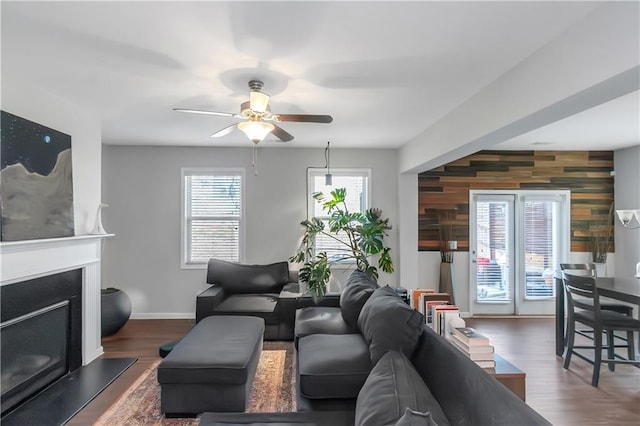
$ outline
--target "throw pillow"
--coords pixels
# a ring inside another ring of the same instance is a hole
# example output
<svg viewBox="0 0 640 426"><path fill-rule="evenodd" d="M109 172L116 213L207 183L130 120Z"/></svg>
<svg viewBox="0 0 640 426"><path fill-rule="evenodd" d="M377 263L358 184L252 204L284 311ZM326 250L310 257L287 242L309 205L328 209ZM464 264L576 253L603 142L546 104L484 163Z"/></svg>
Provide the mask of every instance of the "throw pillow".
<svg viewBox="0 0 640 426"><path fill-rule="evenodd" d="M358 320L358 327L369 345L372 366L376 364L385 353L392 350L402 352L405 356L410 357L415 349L425 324L424 316L419 312L403 302L394 289L387 286L376 289L363 307Z"/></svg>
<svg viewBox="0 0 640 426"><path fill-rule="evenodd" d="M362 271L354 270L349 277L340 297L340 306L343 319L350 327L355 328L357 327L358 318L362 308L371 295L379 286L369 275Z"/></svg>
<svg viewBox="0 0 640 426"><path fill-rule="evenodd" d="M429 412L433 422L441 426L450 424L441 407L409 360L402 353L391 351L385 354L371 371L357 397L355 415L355 426L379 426L396 425L401 419L407 422L417 417L413 413L405 416L407 409L423 413ZM398 424L408 425L415 424L411 422Z"/></svg>

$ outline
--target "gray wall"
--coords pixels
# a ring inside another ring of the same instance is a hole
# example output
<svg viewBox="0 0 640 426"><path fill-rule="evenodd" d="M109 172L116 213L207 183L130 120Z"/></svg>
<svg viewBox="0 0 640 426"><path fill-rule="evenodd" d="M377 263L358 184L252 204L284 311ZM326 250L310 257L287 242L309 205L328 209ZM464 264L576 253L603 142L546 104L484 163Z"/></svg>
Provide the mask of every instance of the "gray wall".
<svg viewBox="0 0 640 426"><path fill-rule="evenodd" d="M245 262L258 264L286 260L295 251L302 229L298 223L306 217L306 175L308 166L324 166L324 149L259 148L258 176L254 176L251 161L251 148L192 148L103 146L103 201L111 206L103 211L103 223L107 232L116 234L105 242L102 275L103 287L112 286L124 289L132 299L134 318L173 318L192 317L195 310L195 295L204 288L205 269L186 270L180 269L181 207L181 167L244 167L246 171L246 229ZM364 167L372 169L372 205L381 208L394 226L388 240L397 269L399 264L397 228L398 220L398 179L396 150L342 150L331 148L331 167ZM381 273L380 283L396 285L399 273L388 276Z"/></svg>
<svg viewBox="0 0 640 426"><path fill-rule="evenodd" d="M640 146L614 151L615 185L615 209L640 209ZM640 229L625 229L616 218L615 239L615 260L616 264L615 268L616 276L632 276L635 272L635 264L640 261ZM634 219L633 225L638 226Z"/></svg>

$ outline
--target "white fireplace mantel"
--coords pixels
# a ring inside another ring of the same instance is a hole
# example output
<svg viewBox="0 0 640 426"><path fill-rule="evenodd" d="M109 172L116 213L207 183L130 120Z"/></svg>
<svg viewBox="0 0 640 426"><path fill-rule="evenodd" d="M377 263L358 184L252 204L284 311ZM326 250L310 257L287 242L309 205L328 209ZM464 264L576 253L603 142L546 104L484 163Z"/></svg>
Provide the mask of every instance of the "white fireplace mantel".
<svg viewBox="0 0 640 426"><path fill-rule="evenodd" d="M31 279L79 268L83 269L82 302L82 362L85 366L104 353L101 343L100 298L100 268L102 241L104 238L113 236L113 234L85 235L71 237L5 242L0 243L0 285L4 286Z"/></svg>

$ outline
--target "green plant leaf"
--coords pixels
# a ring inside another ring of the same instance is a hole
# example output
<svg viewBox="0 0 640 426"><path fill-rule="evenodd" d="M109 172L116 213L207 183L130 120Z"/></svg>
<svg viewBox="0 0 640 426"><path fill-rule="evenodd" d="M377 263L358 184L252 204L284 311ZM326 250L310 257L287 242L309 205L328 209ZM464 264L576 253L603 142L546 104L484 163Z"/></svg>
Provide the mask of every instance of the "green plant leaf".
<svg viewBox="0 0 640 426"><path fill-rule="evenodd" d="M384 272L389 273L393 273L394 271L394 266L390 254L391 249L387 247L385 247L379 259L379 266Z"/></svg>

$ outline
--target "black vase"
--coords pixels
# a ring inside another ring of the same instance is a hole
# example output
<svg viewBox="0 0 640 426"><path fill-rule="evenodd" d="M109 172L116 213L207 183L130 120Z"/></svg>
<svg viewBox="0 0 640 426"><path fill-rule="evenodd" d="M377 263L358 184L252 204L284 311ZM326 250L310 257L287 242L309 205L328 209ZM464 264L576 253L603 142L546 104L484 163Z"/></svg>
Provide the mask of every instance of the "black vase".
<svg viewBox="0 0 640 426"><path fill-rule="evenodd" d="M128 320L131 314L131 302L127 294L122 290L114 288L101 289L101 337L111 336L121 329Z"/></svg>

